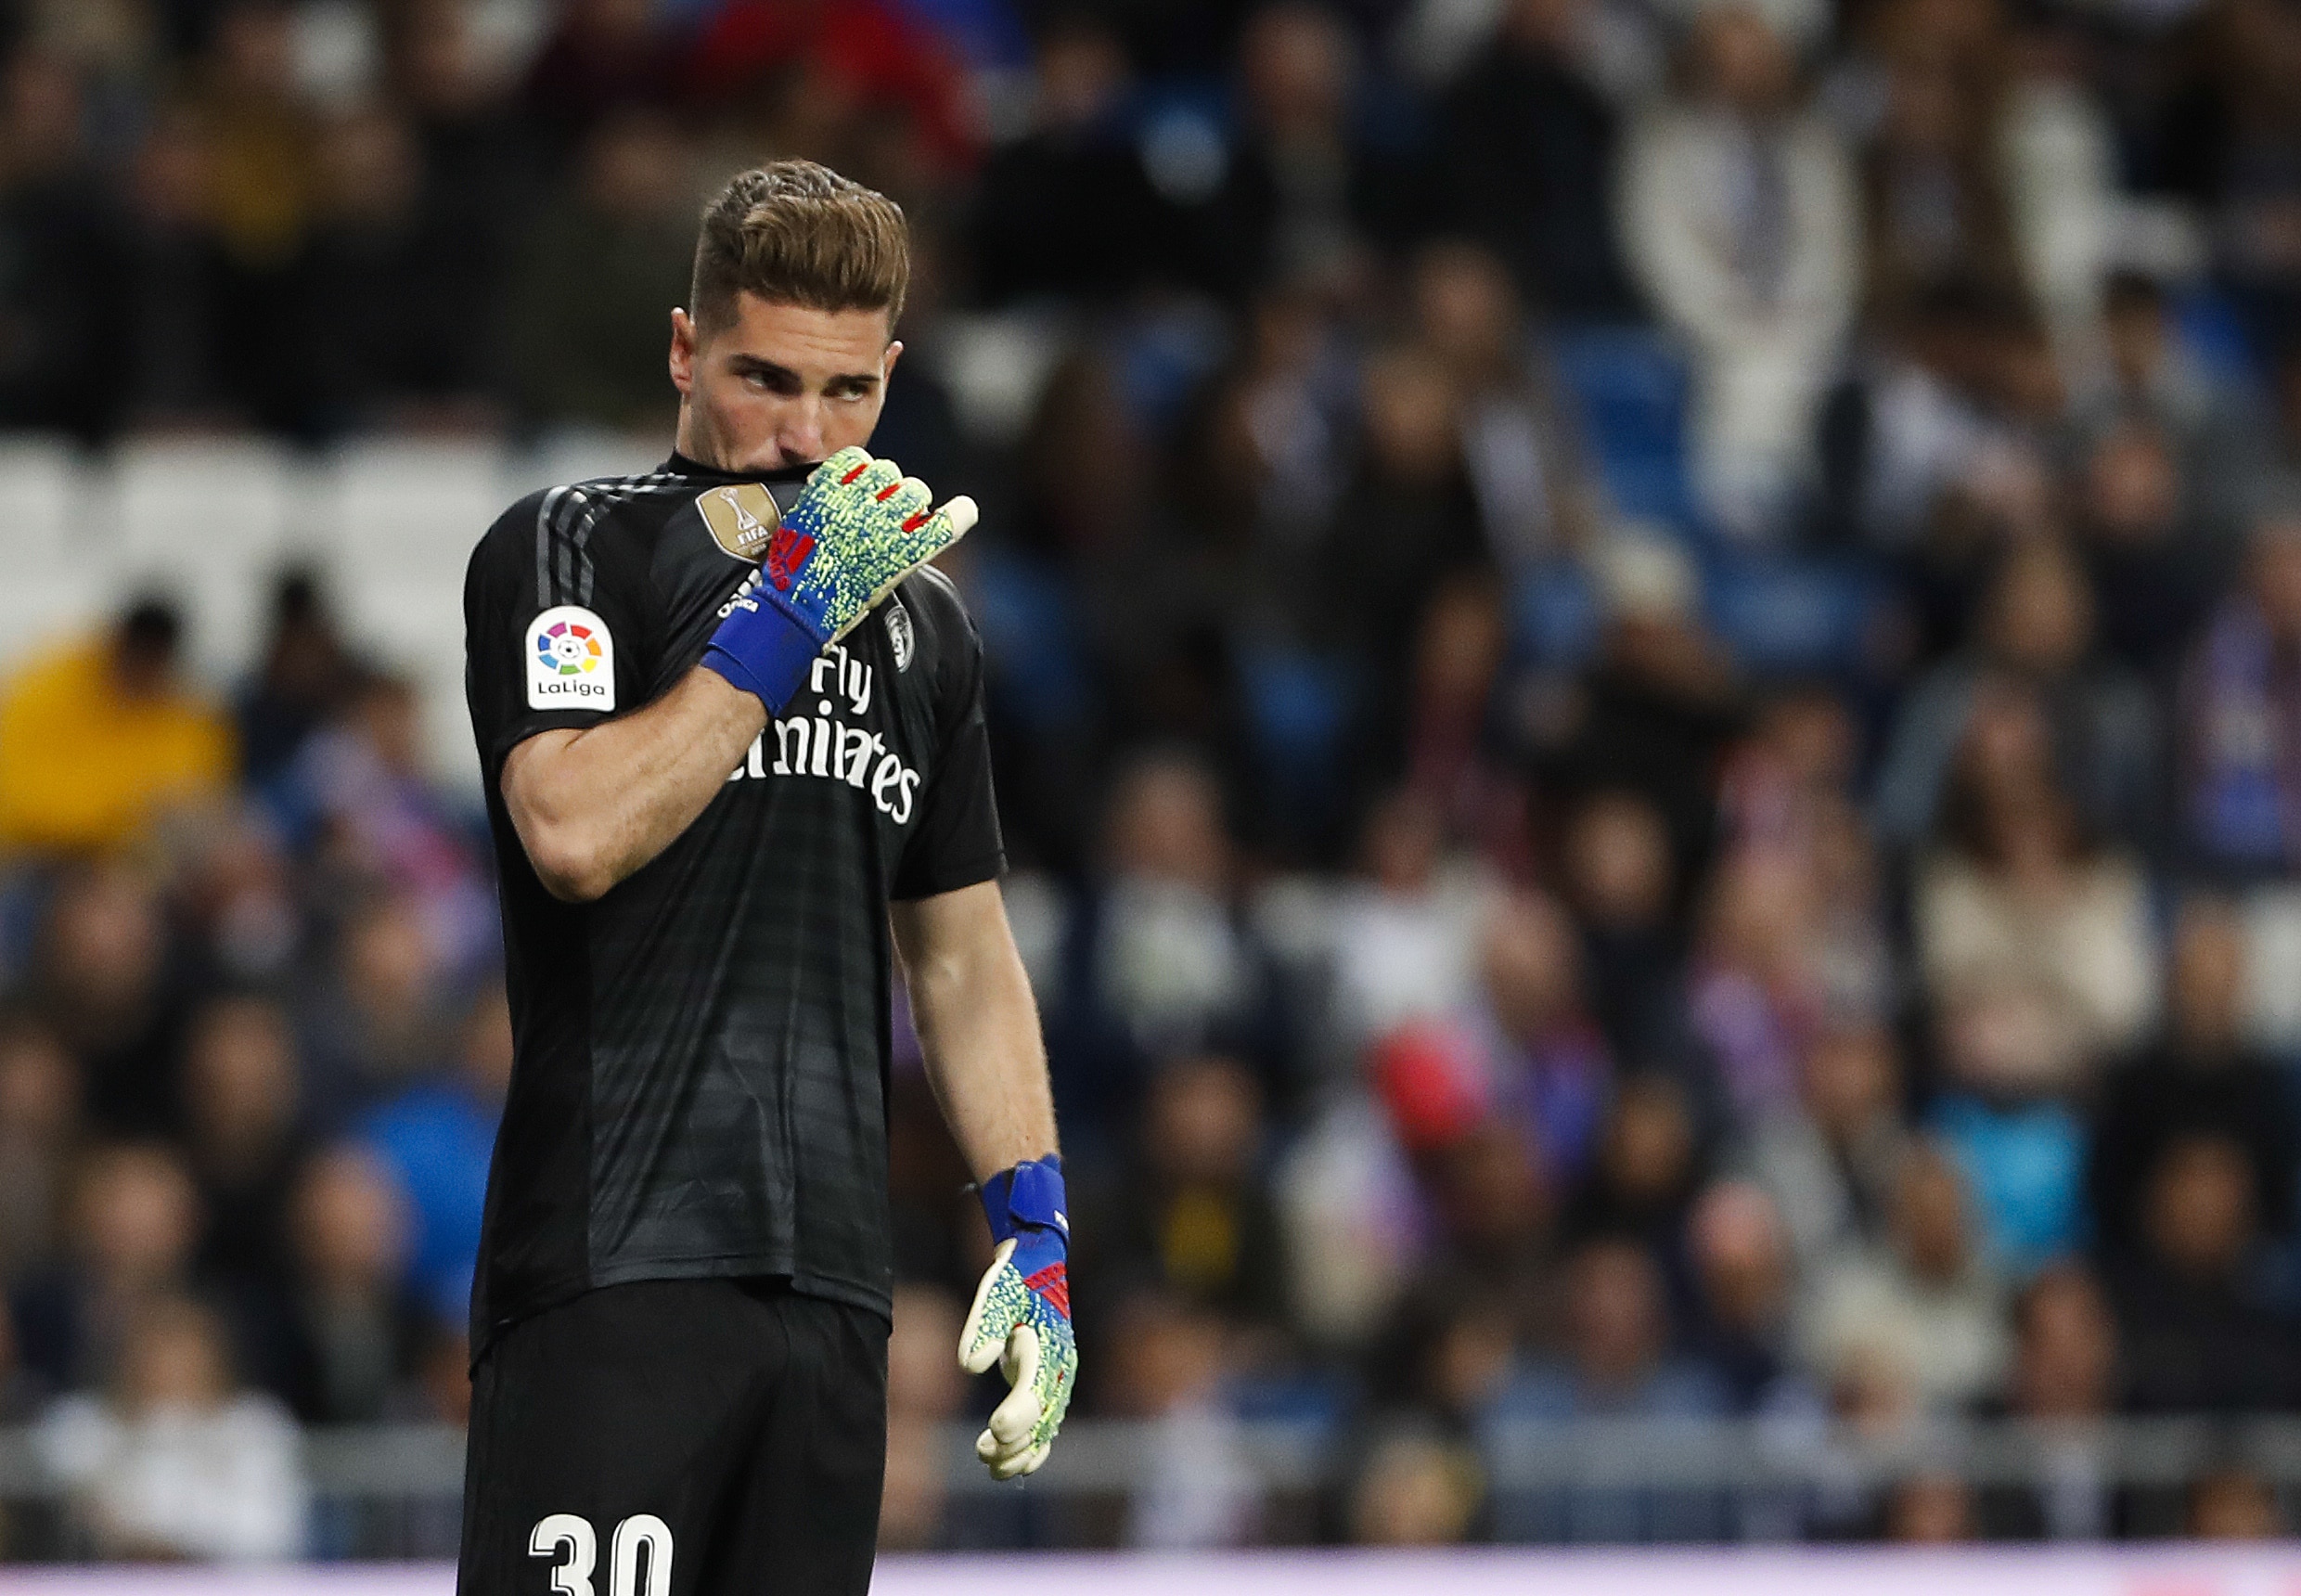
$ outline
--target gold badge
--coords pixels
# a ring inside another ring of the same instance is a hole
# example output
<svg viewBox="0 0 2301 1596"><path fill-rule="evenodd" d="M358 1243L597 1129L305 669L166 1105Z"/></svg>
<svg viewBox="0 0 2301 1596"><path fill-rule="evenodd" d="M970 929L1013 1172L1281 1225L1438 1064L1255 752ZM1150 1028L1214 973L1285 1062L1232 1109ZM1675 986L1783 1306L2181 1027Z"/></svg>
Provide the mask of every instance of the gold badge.
<svg viewBox="0 0 2301 1596"><path fill-rule="evenodd" d="M714 488L701 495L697 502L713 537L727 554L754 564L765 556L769 541L779 522L779 509L766 488L756 483L742 483Z"/></svg>

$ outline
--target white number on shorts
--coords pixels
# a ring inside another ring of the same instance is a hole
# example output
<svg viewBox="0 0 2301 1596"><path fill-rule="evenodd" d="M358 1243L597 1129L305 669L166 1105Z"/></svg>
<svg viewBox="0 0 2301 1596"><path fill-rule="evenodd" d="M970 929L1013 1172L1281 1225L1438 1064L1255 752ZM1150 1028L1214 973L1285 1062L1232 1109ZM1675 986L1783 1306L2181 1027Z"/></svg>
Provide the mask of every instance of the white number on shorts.
<svg viewBox="0 0 2301 1596"><path fill-rule="evenodd" d="M640 1596L638 1565L641 1546L647 1548L646 1596L670 1596L674 1538L666 1523L653 1514L640 1513L623 1519L613 1532L611 1547L611 1596ZM552 1590L562 1596L596 1596L592 1577L597 1560L597 1537L590 1521L579 1515L555 1512L536 1523L529 1539L532 1557L566 1557L552 1568Z"/></svg>
<svg viewBox="0 0 2301 1596"><path fill-rule="evenodd" d="M642 1513L624 1518L613 1531L611 1560L612 1596L638 1596L637 1563L640 1546L645 1545L648 1551L647 1596L670 1596L674 1538L667 1525L656 1515Z"/></svg>
<svg viewBox="0 0 2301 1596"><path fill-rule="evenodd" d="M552 1569L552 1590L563 1596L595 1596L591 1576L597 1560L597 1537L588 1519L571 1513L553 1513L536 1522L530 1538L530 1555L554 1558L564 1547L567 1557Z"/></svg>

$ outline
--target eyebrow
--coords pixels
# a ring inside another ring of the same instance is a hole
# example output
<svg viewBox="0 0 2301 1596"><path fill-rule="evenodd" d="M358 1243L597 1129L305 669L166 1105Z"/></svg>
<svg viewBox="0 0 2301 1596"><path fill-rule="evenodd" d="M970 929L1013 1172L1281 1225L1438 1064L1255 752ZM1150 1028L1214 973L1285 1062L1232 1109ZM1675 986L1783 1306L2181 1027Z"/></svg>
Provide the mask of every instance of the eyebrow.
<svg viewBox="0 0 2301 1596"><path fill-rule="evenodd" d="M778 364L754 355L738 354L730 356L729 365L739 375L753 375L787 382L795 387L803 387L804 383L799 373ZM850 385L864 388L875 387L881 380L877 372L833 375L826 380L826 387Z"/></svg>

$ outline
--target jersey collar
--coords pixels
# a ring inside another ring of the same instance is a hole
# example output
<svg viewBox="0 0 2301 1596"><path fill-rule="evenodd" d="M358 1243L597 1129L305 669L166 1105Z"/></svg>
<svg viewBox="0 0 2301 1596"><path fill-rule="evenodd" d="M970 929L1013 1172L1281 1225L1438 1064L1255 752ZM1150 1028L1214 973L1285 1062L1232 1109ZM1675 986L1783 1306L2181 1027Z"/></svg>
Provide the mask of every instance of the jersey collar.
<svg viewBox="0 0 2301 1596"><path fill-rule="evenodd" d="M659 469L665 473L718 483L756 482L769 484L803 482L814 470L812 464L758 472L732 472L696 460L675 450Z"/></svg>

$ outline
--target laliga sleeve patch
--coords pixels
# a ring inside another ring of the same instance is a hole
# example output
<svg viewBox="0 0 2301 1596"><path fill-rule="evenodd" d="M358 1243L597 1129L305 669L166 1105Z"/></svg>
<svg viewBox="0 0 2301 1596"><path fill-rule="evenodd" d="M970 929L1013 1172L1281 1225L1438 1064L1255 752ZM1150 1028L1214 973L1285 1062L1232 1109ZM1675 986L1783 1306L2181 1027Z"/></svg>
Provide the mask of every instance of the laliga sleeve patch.
<svg viewBox="0 0 2301 1596"><path fill-rule="evenodd" d="M615 708L614 650L611 632L596 612L579 606L559 606L542 612L529 626L526 638L527 699L531 709L581 709L609 712Z"/></svg>

